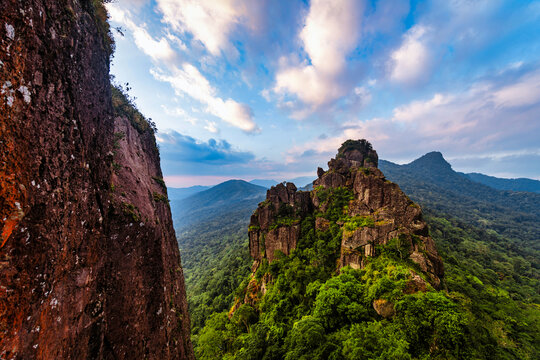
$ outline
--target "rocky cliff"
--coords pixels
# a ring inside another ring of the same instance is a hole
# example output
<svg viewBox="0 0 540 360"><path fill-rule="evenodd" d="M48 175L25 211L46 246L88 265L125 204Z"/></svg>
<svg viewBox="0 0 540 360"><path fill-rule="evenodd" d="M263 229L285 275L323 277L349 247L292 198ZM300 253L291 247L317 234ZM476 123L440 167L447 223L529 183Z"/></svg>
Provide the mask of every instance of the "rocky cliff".
<svg viewBox="0 0 540 360"><path fill-rule="evenodd" d="M335 159L330 159L328 171L318 168L318 178L313 182L314 190L310 192L301 192L291 183L277 185L268 190L266 202L261 203L251 218L249 230L249 246L251 255L255 260L254 271L264 259L270 263L281 253L288 255L297 247L297 243L303 235L301 229L325 231L336 224L341 228L341 249L337 269L347 266L354 268L364 268L366 259L377 256L382 247L391 246L402 259L412 261L434 287L439 287L443 272L443 265L428 230L427 224L423 221L420 207L411 201L400 189L398 185L387 180L378 168L378 155L366 140L349 140L341 146ZM339 207L340 214L327 215L332 198L337 196L344 199L343 208ZM421 289L427 285L414 276L419 281L412 281L410 286ZM300 226L309 214L315 222L310 226Z"/></svg>
<svg viewBox="0 0 540 360"><path fill-rule="evenodd" d="M193 359L189 335L189 321L183 275L152 128L121 93L111 94L109 79L109 60L112 44L109 36L105 10L101 1L4 0L0 8L0 263L0 359Z"/></svg>

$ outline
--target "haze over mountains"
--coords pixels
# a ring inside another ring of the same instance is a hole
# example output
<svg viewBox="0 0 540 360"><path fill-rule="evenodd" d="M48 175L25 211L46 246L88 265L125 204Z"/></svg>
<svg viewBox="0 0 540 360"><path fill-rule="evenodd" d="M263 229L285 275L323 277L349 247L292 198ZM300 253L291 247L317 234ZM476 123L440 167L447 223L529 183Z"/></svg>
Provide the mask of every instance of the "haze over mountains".
<svg viewBox="0 0 540 360"><path fill-rule="evenodd" d="M482 184L497 190L504 190L516 192L533 192L540 193L540 181L526 178L507 179L476 173L466 173L456 172L452 170L452 178L456 175L460 175L476 183ZM426 166L433 166L433 170L441 170L443 174L449 175L448 169L452 167L444 158L442 154L438 152L431 152L408 164L400 165L385 160L381 160L381 165L384 169L388 168L391 172L401 166L407 170L420 169ZM171 201L184 199L199 192L212 188L212 186L206 186L197 185L189 187L181 188L168 187L169 197ZM312 187L312 181L316 179L315 175L294 178L286 181L294 183L298 187L309 191ZM272 179L253 179L248 183L263 187L268 189L280 182ZM439 180L443 179L439 176ZM480 188L474 187L478 190ZM238 180L246 182L248 181Z"/></svg>

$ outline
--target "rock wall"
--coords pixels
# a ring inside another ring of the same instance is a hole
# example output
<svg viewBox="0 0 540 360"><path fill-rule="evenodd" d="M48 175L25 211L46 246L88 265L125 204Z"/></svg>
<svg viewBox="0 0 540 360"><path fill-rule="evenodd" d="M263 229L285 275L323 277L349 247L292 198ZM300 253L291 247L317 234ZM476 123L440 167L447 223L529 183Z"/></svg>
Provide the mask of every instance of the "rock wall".
<svg viewBox="0 0 540 360"><path fill-rule="evenodd" d="M251 255L257 262L266 257L271 263L275 257L275 251L278 250L287 255L295 248L300 235L300 219L312 210L312 204L309 192L299 192L293 183L281 183L268 190L265 202L261 203L252 216L249 229L249 246Z"/></svg>
<svg viewBox="0 0 540 360"><path fill-rule="evenodd" d="M275 258L275 251L279 250L287 255L293 250L302 235L299 224L309 214L315 214L314 228L318 231L324 231L329 228L330 222L320 215L325 214L328 204L328 191L339 188L346 188L353 194L353 198L348 204L341 220L337 222L342 228L341 252L338 267L350 266L354 268L363 268L367 257L377 256L377 247L387 245L392 242L402 258L412 260L427 276L433 286L439 287L444 271L442 260L439 256L426 224L423 220L420 207L412 202L400 189L398 185L387 180L378 168L378 157L376 152L366 140L349 140L341 146L335 159L331 159L328 164L329 168L326 172L320 167L317 172L319 178L314 181L314 190L310 192L297 192L294 184L279 185L268 190L266 201L260 204L251 219L249 234L251 254L255 261L254 270L264 257L271 263ZM320 196L324 191L325 197Z"/></svg>
<svg viewBox="0 0 540 360"><path fill-rule="evenodd" d="M189 337L189 322L182 270L165 189L162 185L158 154L152 129L140 131L127 116L114 116L108 72L110 47L104 10L100 1L3 0L0 9L0 354L1 359L193 359L193 354Z"/></svg>

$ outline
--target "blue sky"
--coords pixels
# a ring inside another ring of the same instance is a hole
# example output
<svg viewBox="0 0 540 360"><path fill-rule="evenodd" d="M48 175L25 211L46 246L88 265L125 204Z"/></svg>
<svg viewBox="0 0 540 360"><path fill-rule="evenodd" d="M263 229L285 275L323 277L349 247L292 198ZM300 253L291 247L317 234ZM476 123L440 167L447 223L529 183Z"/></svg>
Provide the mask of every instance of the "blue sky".
<svg viewBox="0 0 540 360"><path fill-rule="evenodd" d="M342 142L349 138L365 138L371 141L380 158L400 163L408 162L430 151L440 150L457 171L479 172L502 177L527 177L540 179L540 1L458 0L413 1L293 0L119 0L108 5L112 26L122 28L123 37L115 31L116 51L111 70L119 83L128 83L141 111L156 122L164 175L169 186L210 185L232 178L281 180L314 174L318 165L324 167Z"/></svg>

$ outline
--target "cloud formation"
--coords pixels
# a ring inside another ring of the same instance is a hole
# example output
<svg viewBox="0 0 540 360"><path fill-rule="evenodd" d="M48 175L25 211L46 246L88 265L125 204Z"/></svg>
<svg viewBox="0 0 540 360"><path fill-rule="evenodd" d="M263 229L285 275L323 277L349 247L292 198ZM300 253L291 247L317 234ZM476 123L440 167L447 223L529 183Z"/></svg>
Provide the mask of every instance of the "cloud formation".
<svg viewBox="0 0 540 360"><path fill-rule="evenodd" d="M230 36L234 29L241 24L254 28L256 25L255 19L261 2L236 0L157 0L158 8L163 15L163 20L170 25L176 31L183 33L189 32L195 40L200 41L209 52L214 56L218 56L223 52L235 55L236 51L230 40Z"/></svg>
<svg viewBox="0 0 540 360"><path fill-rule="evenodd" d="M253 112L247 105L241 104L231 99L224 100L217 95L217 91L203 75L199 71L196 67L188 63L184 63L180 68L172 66L170 74L165 72L153 69L151 71L152 75L158 80L169 83L175 91L176 95L181 96L187 95L206 105L205 111L242 130L247 133L256 133L260 131L253 119Z"/></svg>
<svg viewBox="0 0 540 360"><path fill-rule="evenodd" d="M417 100L393 109L392 116L345 122L339 135L293 147L288 153L288 162L295 162L302 155L314 150L314 158L321 155L332 155L342 142L348 139L366 138L370 140L383 158L398 161L410 160L428 151L439 150L449 156L459 157L472 153L494 153L523 148L523 144L536 144L527 151L539 152L538 137L540 133L540 124L537 120L537 115L540 111L540 68L501 75L506 81L497 78L474 83L467 91L451 93L437 93L424 100ZM507 77L514 77L510 82Z"/></svg>
<svg viewBox="0 0 540 360"><path fill-rule="evenodd" d="M391 70L390 78L397 82L407 84L415 84L427 78L430 72L431 62L431 56L426 42L428 29L421 25L416 25L409 30L403 37L403 41L400 47L392 53L390 62Z"/></svg>
<svg viewBox="0 0 540 360"><path fill-rule="evenodd" d="M245 152L234 149L231 144L224 140L220 140L210 139L205 142L196 140L195 138L181 134L175 131L170 131L165 133L160 132L157 136L157 140L161 151L163 160L184 163L192 163L210 165L228 165L249 162L255 158L253 154L249 152Z"/></svg>
<svg viewBox="0 0 540 360"><path fill-rule="evenodd" d="M348 138L366 137L373 142L381 157L396 161L408 161L428 151L439 150L451 159L462 159L471 154L480 154L495 167L519 170L490 156L506 152L531 154L538 150L540 101L540 9L534 1L514 2L507 0L440 0L418 1L314 0L137 0L137 7L127 0L110 3L113 25L126 28L126 38L118 41L113 71L119 80L131 83L141 109L163 126L203 139L219 135L243 149L250 149L256 157L243 164L214 165L183 162L181 172L216 177L225 172L246 176L250 174L279 178L279 174L311 171L334 155L339 143ZM527 155L504 158L525 161ZM261 132L257 137L244 135Z"/></svg>
<svg viewBox="0 0 540 360"><path fill-rule="evenodd" d="M175 43L181 48L185 48L182 40L170 33L158 40L154 39L143 26L139 26L134 23L129 12L113 4L108 4L108 10L112 21L122 24L130 30L133 36L136 46L158 64L163 63L169 70L168 74L161 69L150 69L151 74L158 80L170 83L178 96L188 95L206 106L206 112L217 117L233 126L238 128L247 133L259 133L260 129L255 123L252 109L247 105L239 103L232 99L222 99L217 94L217 90L199 70L192 64L185 62L180 67L176 66L179 59L178 54L172 49L169 40ZM205 10L199 7L209 6L209 3L198 3L189 2L188 11L196 12ZM217 133L218 129L215 122L208 122L204 128L212 133ZM163 1L163 5L174 7L178 5L178 1ZM225 11L226 1L212 11ZM175 109L178 116L180 111L185 115L180 109ZM195 10L189 10L189 6L195 7ZM193 119L188 119L189 122L194 123Z"/></svg>
<svg viewBox="0 0 540 360"><path fill-rule="evenodd" d="M288 58L282 58L275 79L274 92L281 95L293 95L315 109L320 106L333 101L346 94L350 89L346 86L343 77L347 65L346 60L347 55L356 48L359 38L363 7L363 2L352 0L337 0L333 1L313 0L311 4L304 26L299 35L299 39L302 43L308 58L296 64Z"/></svg>
<svg viewBox="0 0 540 360"><path fill-rule="evenodd" d="M177 58L177 53L172 48L168 40L164 36L158 40L154 39L143 26L136 25L134 21L131 18L130 14L114 4L107 4L107 7L111 20L124 25L133 35L136 46L147 55L157 62L161 61L168 64L172 64Z"/></svg>

